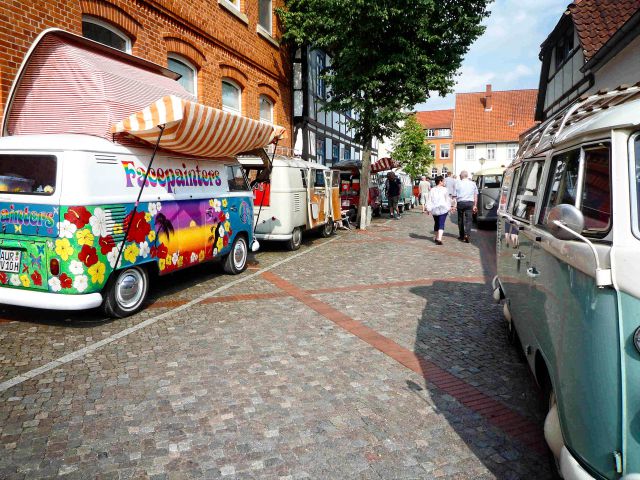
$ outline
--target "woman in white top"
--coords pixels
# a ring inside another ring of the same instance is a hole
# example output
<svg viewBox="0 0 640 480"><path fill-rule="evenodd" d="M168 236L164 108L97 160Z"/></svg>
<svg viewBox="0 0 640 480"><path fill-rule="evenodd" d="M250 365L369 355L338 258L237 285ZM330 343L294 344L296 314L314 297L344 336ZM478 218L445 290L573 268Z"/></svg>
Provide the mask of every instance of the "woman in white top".
<svg viewBox="0 0 640 480"><path fill-rule="evenodd" d="M444 185L444 178L440 176L435 177L436 186L430 190L427 202L427 211L434 216L435 245L442 245L442 241L446 219L451 207L451 200L447 189Z"/></svg>

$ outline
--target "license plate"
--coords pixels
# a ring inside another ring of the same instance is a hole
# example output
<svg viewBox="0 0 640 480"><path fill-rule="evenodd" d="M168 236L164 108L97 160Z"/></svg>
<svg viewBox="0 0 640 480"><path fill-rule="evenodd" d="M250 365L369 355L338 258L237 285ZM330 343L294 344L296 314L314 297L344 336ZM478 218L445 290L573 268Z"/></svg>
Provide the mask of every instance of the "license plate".
<svg viewBox="0 0 640 480"><path fill-rule="evenodd" d="M19 273L20 266L21 260L21 252L16 250L8 250L0 249L0 271L15 273Z"/></svg>

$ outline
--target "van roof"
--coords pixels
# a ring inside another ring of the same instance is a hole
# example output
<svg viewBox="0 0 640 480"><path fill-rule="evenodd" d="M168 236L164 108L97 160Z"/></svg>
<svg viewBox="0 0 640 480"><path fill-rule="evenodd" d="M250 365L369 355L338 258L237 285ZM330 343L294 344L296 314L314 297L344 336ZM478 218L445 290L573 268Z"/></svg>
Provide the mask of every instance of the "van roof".
<svg viewBox="0 0 640 480"><path fill-rule="evenodd" d="M141 148L129 147L111 142L101 137L91 135L77 134L42 134L40 135L17 135L4 137L0 137L0 150L55 151L75 150L78 151L99 151L113 153L128 153L146 151L146 148Z"/></svg>
<svg viewBox="0 0 640 480"><path fill-rule="evenodd" d="M624 85L612 90L599 92L589 96L583 96L573 104L525 134L517 154L518 159L529 158L540 154L551 148L571 141L592 132L605 131L618 128L633 127L640 124L640 116L637 111L640 106L640 82L630 86Z"/></svg>
<svg viewBox="0 0 640 480"><path fill-rule="evenodd" d="M474 171L473 177L475 177L485 175L499 175L503 174L503 173L506 168L507 167L491 167L493 168L489 168L475 172Z"/></svg>

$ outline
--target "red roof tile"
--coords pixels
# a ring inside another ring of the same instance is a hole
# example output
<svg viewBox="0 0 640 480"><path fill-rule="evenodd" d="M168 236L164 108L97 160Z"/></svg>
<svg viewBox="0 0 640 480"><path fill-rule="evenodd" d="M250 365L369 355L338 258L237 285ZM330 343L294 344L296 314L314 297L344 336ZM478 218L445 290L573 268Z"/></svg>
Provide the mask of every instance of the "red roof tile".
<svg viewBox="0 0 640 480"><path fill-rule="evenodd" d="M424 129L429 128L452 128L454 112L453 108L445 110L421 111L416 112L416 119L418 122Z"/></svg>
<svg viewBox="0 0 640 480"><path fill-rule="evenodd" d="M568 6L570 12L587 61L593 57L598 51L630 18L640 7L640 0L576 0Z"/></svg>
<svg viewBox="0 0 640 480"><path fill-rule="evenodd" d="M491 95L491 110L485 111L485 104L486 92L466 93L456 94L456 102L454 120L453 139L454 143L518 142L519 134L535 125L534 116L538 90L532 89L525 90L493 91Z"/></svg>

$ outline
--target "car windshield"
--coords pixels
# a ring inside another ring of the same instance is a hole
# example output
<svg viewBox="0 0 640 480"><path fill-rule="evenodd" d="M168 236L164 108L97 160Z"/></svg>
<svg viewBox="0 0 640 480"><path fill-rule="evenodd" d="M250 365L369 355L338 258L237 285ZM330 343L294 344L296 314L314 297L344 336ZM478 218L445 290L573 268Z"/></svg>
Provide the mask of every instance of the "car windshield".
<svg viewBox="0 0 640 480"><path fill-rule="evenodd" d="M52 155L6 154L0 155L0 192L8 192L16 194L47 195L51 195L55 191L56 185L56 175L57 161L56 157Z"/></svg>
<svg viewBox="0 0 640 480"><path fill-rule="evenodd" d="M499 188L501 184L502 180L502 175L485 175L484 178L484 183L483 188Z"/></svg>

